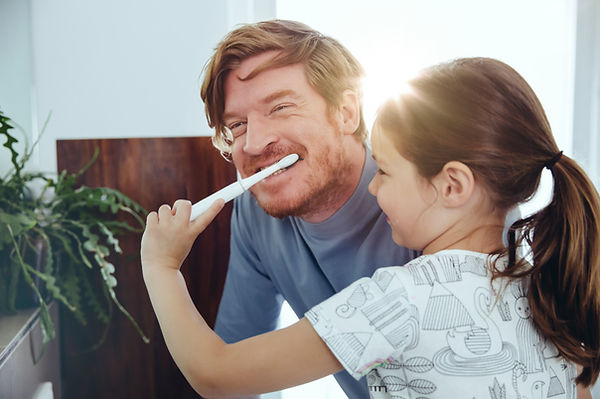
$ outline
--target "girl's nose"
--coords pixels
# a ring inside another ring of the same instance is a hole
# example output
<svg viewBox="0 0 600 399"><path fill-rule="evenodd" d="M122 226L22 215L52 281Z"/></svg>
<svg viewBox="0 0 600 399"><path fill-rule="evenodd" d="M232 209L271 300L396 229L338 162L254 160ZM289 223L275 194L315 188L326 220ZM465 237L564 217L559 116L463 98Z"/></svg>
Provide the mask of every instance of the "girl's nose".
<svg viewBox="0 0 600 399"><path fill-rule="evenodd" d="M377 182L376 184L377 175L373 177L368 186L368 191L374 196L376 196L377 190Z"/></svg>

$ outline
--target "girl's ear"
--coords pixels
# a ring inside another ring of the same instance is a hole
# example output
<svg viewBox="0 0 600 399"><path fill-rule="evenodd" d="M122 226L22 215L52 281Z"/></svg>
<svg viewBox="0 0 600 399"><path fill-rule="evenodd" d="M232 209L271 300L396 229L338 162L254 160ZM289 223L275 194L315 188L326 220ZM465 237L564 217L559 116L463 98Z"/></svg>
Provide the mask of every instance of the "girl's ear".
<svg viewBox="0 0 600 399"><path fill-rule="evenodd" d="M342 100L339 108L340 112L342 130L344 134L353 134L359 126L360 120L360 106L357 94L353 90L347 89L342 94Z"/></svg>
<svg viewBox="0 0 600 399"><path fill-rule="evenodd" d="M435 182L441 199L445 206L452 208L459 207L465 204L471 197L474 191L475 185L475 180L471 169L466 165L461 162L455 161L451 161L446 164L435 178Z"/></svg>

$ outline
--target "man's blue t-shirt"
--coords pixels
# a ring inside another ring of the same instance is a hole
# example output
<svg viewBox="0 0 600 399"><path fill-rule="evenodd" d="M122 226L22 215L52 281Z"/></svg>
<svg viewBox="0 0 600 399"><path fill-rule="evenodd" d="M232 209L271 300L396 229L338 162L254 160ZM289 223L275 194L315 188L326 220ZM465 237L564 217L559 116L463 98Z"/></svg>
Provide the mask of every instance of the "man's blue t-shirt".
<svg viewBox="0 0 600 399"><path fill-rule="evenodd" d="M351 198L330 218L320 223L309 223L297 217L274 218L265 213L250 193L245 193L235 200L231 223L231 250L226 282L218 313L215 330L226 342L233 342L276 329L282 302L284 298L300 318L312 307L328 298L362 277L369 277L381 266L402 265L416 257L418 253L396 245L392 239L391 229L375 198L367 190L368 185L378 168L367 148L365 163L359 185ZM349 398L369 398L367 387L363 380L357 382L345 370L334 375Z"/></svg>

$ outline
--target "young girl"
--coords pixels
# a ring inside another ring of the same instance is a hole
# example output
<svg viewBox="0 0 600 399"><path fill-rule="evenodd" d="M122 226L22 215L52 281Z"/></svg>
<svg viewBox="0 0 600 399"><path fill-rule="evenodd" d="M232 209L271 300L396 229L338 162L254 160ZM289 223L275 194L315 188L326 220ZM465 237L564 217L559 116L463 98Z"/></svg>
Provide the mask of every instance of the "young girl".
<svg viewBox="0 0 600 399"><path fill-rule="evenodd" d="M557 148L543 110L533 91L518 73L500 61L482 58L462 59L428 69L410 83L412 91L382 105L372 133L372 151L380 169L368 188L388 217L395 243L424 251L422 256L404 266L380 268L372 277L358 280L343 291L311 309L296 325L227 345L211 331L193 305L179 268L196 238L223 206L220 200L194 222L189 222L190 202L177 200L172 209L165 204L148 216L141 252L144 278L168 348L190 384L202 395L235 395L268 392L303 383L343 369L367 381L372 398L575 398L576 383L586 387L595 382L600 371L600 235L600 200L597 192L580 167ZM503 244L502 230L507 212L535 194L543 168L550 169L554 182L552 202L539 212L515 223L510 230L508 249ZM518 256L521 243L530 250L525 259Z"/></svg>

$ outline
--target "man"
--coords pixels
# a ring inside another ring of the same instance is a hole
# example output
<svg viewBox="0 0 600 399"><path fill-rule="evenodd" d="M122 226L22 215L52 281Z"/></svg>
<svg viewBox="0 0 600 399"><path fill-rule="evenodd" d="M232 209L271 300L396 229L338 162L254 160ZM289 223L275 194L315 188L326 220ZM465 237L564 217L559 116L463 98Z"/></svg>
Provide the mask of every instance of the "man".
<svg viewBox="0 0 600 399"><path fill-rule="evenodd" d="M287 301L300 318L311 307L363 276L371 276L377 267L404 264L415 256L413 252L395 245L388 225L374 198L367 191L367 185L377 170L365 143L367 131L362 114L360 81L363 71L359 63L339 42L297 22L276 20L242 26L228 34L218 46L206 69L201 92L210 126L215 128L214 145L227 157L231 158L242 177L246 177L292 153L298 154L300 158L294 165L256 185L235 201L231 224L231 249L228 272L215 329L225 341L232 342L275 329L283 300ZM369 398L365 382L357 382L344 371L334 375L349 398ZM364 298L358 295L341 311L349 311Z"/></svg>

